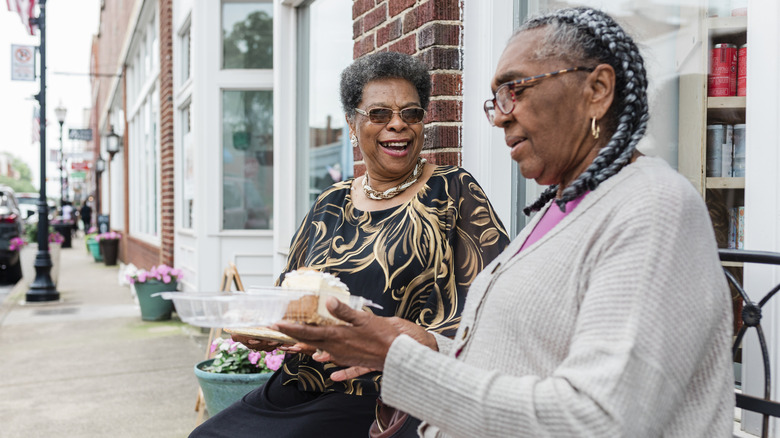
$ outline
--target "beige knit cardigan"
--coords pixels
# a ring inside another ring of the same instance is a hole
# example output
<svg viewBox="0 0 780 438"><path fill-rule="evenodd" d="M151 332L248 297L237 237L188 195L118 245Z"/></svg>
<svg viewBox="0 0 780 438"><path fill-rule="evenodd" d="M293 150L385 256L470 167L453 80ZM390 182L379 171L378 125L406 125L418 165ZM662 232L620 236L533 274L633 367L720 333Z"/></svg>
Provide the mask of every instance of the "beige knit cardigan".
<svg viewBox="0 0 780 438"><path fill-rule="evenodd" d="M708 437L731 437L734 400L731 356L732 316L731 298L719 262L712 227L704 203L691 184L661 160L643 156L588 194L578 207L536 243L514 255L543 212L539 213L508 248L474 280L466 302L462 322L454 341L439 337L439 354L402 335L394 341L385 362L382 390L383 401L424 420L419 432L426 437Z"/></svg>

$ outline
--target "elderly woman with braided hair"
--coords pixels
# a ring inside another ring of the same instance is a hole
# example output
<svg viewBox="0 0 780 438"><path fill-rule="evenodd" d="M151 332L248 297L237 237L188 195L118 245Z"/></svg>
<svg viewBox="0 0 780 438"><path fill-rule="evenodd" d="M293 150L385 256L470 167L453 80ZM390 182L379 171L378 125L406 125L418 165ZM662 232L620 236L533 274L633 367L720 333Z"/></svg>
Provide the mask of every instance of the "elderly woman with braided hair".
<svg viewBox="0 0 780 438"><path fill-rule="evenodd" d="M647 83L643 60L634 42L607 14L590 8L563 9L528 21L512 37L500 58L492 85L495 97L484 104L490 122L504 131L507 144L523 175L549 187L526 211L539 211L523 232L473 281L454 341L329 302L329 311L352 325L339 327L313 327L281 322L278 329L323 350L319 358L350 366L332 378L341 379L371 369L383 369L382 401L425 421L417 431L424 437L504 437L508 436L605 437L731 437L734 396L730 355L731 301L721 270L707 209L691 185L661 160L645 156L634 150L648 124Z"/></svg>

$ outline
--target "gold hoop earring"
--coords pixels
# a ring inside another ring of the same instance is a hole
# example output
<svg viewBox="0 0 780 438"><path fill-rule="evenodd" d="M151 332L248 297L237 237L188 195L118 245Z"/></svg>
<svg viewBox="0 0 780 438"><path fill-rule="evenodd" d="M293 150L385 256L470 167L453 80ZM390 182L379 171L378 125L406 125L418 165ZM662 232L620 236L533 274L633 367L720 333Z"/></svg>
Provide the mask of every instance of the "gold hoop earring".
<svg viewBox="0 0 780 438"><path fill-rule="evenodd" d="M599 137L600 132L600 128L596 123L596 119L594 116L592 119L591 128L591 132L594 139L598 139Z"/></svg>

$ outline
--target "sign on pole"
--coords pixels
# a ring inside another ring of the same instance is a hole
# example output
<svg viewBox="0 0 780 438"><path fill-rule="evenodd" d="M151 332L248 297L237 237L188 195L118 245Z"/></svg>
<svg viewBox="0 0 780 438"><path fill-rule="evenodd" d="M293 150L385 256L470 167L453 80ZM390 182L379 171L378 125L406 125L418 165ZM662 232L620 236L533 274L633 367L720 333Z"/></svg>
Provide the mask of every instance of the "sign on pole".
<svg viewBox="0 0 780 438"><path fill-rule="evenodd" d="M12 45L11 48L11 80L18 81L36 81L35 60L35 46Z"/></svg>
<svg viewBox="0 0 780 438"><path fill-rule="evenodd" d="M80 171L84 171L89 170L90 166L90 163L86 161L82 161L80 162L75 162L71 163L71 167L73 170Z"/></svg>
<svg viewBox="0 0 780 438"><path fill-rule="evenodd" d="M88 128L86 129L69 129L69 139L74 140L78 140L91 141L93 137L92 136L92 129Z"/></svg>

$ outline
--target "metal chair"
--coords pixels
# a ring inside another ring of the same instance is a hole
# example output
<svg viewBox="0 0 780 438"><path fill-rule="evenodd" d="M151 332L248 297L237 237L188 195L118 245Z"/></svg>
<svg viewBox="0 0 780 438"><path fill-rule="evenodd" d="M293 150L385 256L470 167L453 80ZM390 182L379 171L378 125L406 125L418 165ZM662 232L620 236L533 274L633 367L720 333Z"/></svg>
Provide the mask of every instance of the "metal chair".
<svg viewBox="0 0 780 438"><path fill-rule="evenodd" d="M771 372L766 341L761 324L761 309L780 289L780 284L775 286L761 298L758 303L751 300L740 282L725 266L724 271L729 283L738 291L743 303L743 307L739 318L742 322L733 342L732 353L735 362L737 359L738 351L744 336L749 328L755 328L762 354L764 375L764 397L760 398L739 393L736 394L736 406L741 409L763 414L762 432L761 437L767 437L769 417L780 417L780 402L774 401L770 398L771 378ZM719 249L720 261L780 265L780 253L770 252L727 249Z"/></svg>

